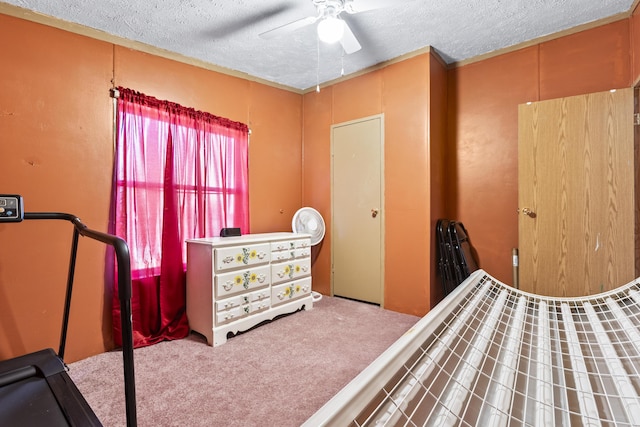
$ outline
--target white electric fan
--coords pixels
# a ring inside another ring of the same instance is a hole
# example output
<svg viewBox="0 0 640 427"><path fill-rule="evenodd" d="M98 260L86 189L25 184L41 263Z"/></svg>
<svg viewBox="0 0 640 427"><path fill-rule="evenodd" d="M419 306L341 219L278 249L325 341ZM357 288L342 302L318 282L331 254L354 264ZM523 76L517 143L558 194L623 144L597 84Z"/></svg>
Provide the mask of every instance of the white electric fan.
<svg viewBox="0 0 640 427"><path fill-rule="evenodd" d="M311 235L311 245L314 246L321 242L325 234L325 223L320 213L312 207L302 207L294 215L292 221L292 230L296 233L303 233Z"/></svg>
<svg viewBox="0 0 640 427"><path fill-rule="evenodd" d="M321 242L325 234L325 223L320 213L316 210L310 207L302 207L294 215L292 221L292 229L294 233L302 233L309 234L310 236L311 245L314 246ZM312 291L312 296L314 303L322 299L322 294Z"/></svg>

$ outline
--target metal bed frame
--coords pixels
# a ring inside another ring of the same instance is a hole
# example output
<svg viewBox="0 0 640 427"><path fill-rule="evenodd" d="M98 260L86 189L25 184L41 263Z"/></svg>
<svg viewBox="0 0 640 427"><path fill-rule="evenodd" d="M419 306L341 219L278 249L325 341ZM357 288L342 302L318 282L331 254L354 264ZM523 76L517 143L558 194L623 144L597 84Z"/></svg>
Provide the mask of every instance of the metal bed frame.
<svg viewBox="0 0 640 427"><path fill-rule="evenodd" d="M63 213L26 213L17 215L0 217L0 222L18 222L22 220L64 220L73 223L73 234L63 318L59 349L57 355L51 348L0 362L0 425L87 426L101 426L100 422L67 373L64 357L79 235L105 243L114 249L117 264L118 296L121 308L121 314L124 372L124 380L127 426L132 427L137 425L131 313L131 277L129 249L127 243L119 237L89 229L74 215ZM20 196L7 196L19 201L18 211L23 202Z"/></svg>
<svg viewBox="0 0 640 427"><path fill-rule="evenodd" d="M610 292L579 298L553 298L524 292L501 283L482 270L477 270L308 420L304 426L465 426L482 425L497 426L595 425L640 426L640 284L638 279Z"/></svg>

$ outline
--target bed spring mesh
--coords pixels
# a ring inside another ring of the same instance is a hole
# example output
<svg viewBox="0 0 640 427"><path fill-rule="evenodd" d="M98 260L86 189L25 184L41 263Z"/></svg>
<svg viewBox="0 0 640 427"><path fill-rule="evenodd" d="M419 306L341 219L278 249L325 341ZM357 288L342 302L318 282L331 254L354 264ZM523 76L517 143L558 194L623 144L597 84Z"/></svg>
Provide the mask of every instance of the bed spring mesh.
<svg viewBox="0 0 640 427"><path fill-rule="evenodd" d="M461 285L456 298L442 302L450 305L427 323L430 332L413 346L397 369L385 372L389 378L378 390L365 389L372 397L348 424L355 426L546 426L550 425L639 426L640 422L640 291L637 280L608 293L582 298L553 298L526 293L503 284L481 270Z"/></svg>

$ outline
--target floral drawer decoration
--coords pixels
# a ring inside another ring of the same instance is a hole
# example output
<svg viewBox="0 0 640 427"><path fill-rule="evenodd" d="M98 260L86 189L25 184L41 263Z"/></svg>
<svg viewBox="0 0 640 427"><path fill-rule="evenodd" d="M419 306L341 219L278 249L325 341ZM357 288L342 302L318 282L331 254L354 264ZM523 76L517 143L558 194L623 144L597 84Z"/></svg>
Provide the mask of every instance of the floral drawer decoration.
<svg viewBox="0 0 640 427"><path fill-rule="evenodd" d="M246 248L241 248L241 252L233 256L228 256L223 259L223 263L229 264L234 262L238 264L242 264L246 265L257 260L263 260L266 256L266 252L258 251L254 249Z"/></svg>
<svg viewBox="0 0 640 427"><path fill-rule="evenodd" d="M291 284L283 289L278 295L278 296L280 300L287 299L291 299L300 294L303 289L301 285L297 284Z"/></svg>
<svg viewBox="0 0 640 427"><path fill-rule="evenodd" d="M263 274L258 274L254 272L249 271L245 271L233 277L233 281L228 281L222 285L226 291L230 291L234 286L241 286L245 289L249 289L252 284L260 283L264 283L266 276Z"/></svg>
<svg viewBox="0 0 640 427"><path fill-rule="evenodd" d="M282 279L283 278L287 277L291 279L298 276L302 273L306 273L308 270L308 266L303 266L296 264L288 264L283 266L283 268L277 272L278 277Z"/></svg>

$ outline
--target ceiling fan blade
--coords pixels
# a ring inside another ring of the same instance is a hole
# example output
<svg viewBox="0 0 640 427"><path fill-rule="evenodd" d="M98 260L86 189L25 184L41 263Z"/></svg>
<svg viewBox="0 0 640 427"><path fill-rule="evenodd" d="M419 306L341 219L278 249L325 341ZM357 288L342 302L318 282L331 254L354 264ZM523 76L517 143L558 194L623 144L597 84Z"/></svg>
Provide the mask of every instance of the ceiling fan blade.
<svg viewBox="0 0 640 427"><path fill-rule="evenodd" d="M346 54L350 54L359 51L361 48L361 46L348 24L347 24L345 20L344 25L344 33L342 38L340 42Z"/></svg>
<svg viewBox="0 0 640 427"><path fill-rule="evenodd" d="M284 12L291 8L291 6L281 5L269 9L256 12L234 21L226 23L221 23L215 27L205 32L208 38L218 39L230 36L242 30L255 24L259 23Z"/></svg>
<svg viewBox="0 0 640 427"><path fill-rule="evenodd" d="M314 23L318 20L318 17L314 16L309 17L294 21L289 23L273 29L259 34L259 36L268 39L280 36L294 31L298 29Z"/></svg>
<svg viewBox="0 0 640 427"><path fill-rule="evenodd" d="M347 0L345 3L344 10L351 14L372 10L398 5L398 0Z"/></svg>

